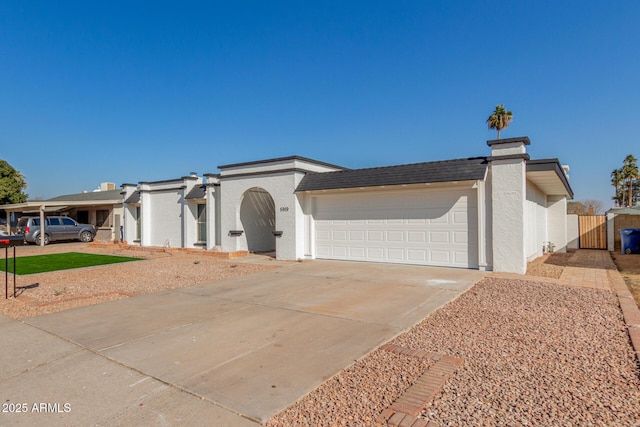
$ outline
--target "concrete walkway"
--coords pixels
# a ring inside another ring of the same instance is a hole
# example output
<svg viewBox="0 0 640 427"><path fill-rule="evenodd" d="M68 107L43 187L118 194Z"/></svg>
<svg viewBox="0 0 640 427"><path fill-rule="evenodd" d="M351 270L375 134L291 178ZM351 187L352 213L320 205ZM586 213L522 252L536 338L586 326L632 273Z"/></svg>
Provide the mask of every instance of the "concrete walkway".
<svg viewBox="0 0 640 427"><path fill-rule="evenodd" d="M27 319L23 322L0 316L0 397L8 412L0 412L0 425L183 425L256 426L286 407L359 358L415 324L484 277L485 273L470 270L346 262L315 261L288 264L275 270L192 287L146 295Z"/></svg>

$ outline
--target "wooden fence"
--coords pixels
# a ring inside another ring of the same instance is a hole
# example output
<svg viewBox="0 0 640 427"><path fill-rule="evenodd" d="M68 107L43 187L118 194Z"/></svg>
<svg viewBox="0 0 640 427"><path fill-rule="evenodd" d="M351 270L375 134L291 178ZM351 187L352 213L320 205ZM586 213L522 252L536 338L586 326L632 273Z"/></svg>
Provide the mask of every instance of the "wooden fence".
<svg viewBox="0 0 640 427"><path fill-rule="evenodd" d="M606 216L602 215L596 216L579 216L579 247L582 249L607 249L607 221Z"/></svg>

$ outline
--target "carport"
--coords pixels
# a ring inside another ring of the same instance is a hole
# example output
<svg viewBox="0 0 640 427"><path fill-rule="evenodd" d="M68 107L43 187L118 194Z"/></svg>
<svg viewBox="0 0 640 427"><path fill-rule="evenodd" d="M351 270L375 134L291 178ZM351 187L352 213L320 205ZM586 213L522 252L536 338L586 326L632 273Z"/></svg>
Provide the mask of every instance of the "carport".
<svg viewBox="0 0 640 427"><path fill-rule="evenodd" d="M109 227L102 227L104 235L109 234L109 241L113 236L114 231L119 229L121 224L122 197L119 190L109 190L74 194L62 196L47 200L31 200L23 203L3 205L2 208L5 212L7 222L6 231L11 233L11 213L19 213L23 215L40 215L40 224L45 224L44 217L49 214L62 214L66 212L83 210L84 211L93 212L93 218L89 218L89 221L83 221L79 220L79 222L89 222L96 226L96 212L101 211L108 211L108 218L114 218L108 222Z"/></svg>

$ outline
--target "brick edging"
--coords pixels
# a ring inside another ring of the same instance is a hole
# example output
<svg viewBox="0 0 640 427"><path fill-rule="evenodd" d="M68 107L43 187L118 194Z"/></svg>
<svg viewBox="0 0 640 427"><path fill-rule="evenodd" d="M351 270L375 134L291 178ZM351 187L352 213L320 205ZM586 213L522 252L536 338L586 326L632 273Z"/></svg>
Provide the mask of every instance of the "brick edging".
<svg viewBox="0 0 640 427"><path fill-rule="evenodd" d="M392 344L386 344L380 348L387 351L412 357L435 361L434 365L430 366L425 373L387 408L379 415L376 421L379 425L386 424L393 427L437 427L436 423L417 417L422 409L433 399L445 383L463 363L463 359L431 352L419 350L412 350L408 348Z"/></svg>
<svg viewBox="0 0 640 427"><path fill-rule="evenodd" d="M617 296L630 339L631 343L636 355L636 359L640 364L640 311L637 306L631 293L626 285L622 276L617 270L608 270L608 275L610 283Z"/></svg>

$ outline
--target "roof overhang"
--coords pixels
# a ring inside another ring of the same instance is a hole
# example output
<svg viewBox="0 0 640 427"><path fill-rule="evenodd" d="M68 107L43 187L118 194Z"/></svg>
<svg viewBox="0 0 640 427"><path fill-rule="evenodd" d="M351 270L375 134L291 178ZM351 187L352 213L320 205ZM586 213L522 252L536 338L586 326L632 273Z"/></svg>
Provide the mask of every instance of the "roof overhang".
<svg viewBox="0 0 640 427"><path fill-rule="evenodd" d="M526 178L548 195L566 196L569 199L573 199L574 195L573 191L570 186L566 175L558 159L542 159L538 160L531 160L527 162L526 171Z"/></svg>
<svg viewBox="0 0 640 427"><path fill-rule="evenodd" d="M76 207L114 206L122 204L122 199L112 200L99 200L77 201L66 201L62 200L50 201L28 201L23 203L2 205L1 204L0 208L8 212L36 212L43 209L46 212L55 212L69 208Z"/></svg>

